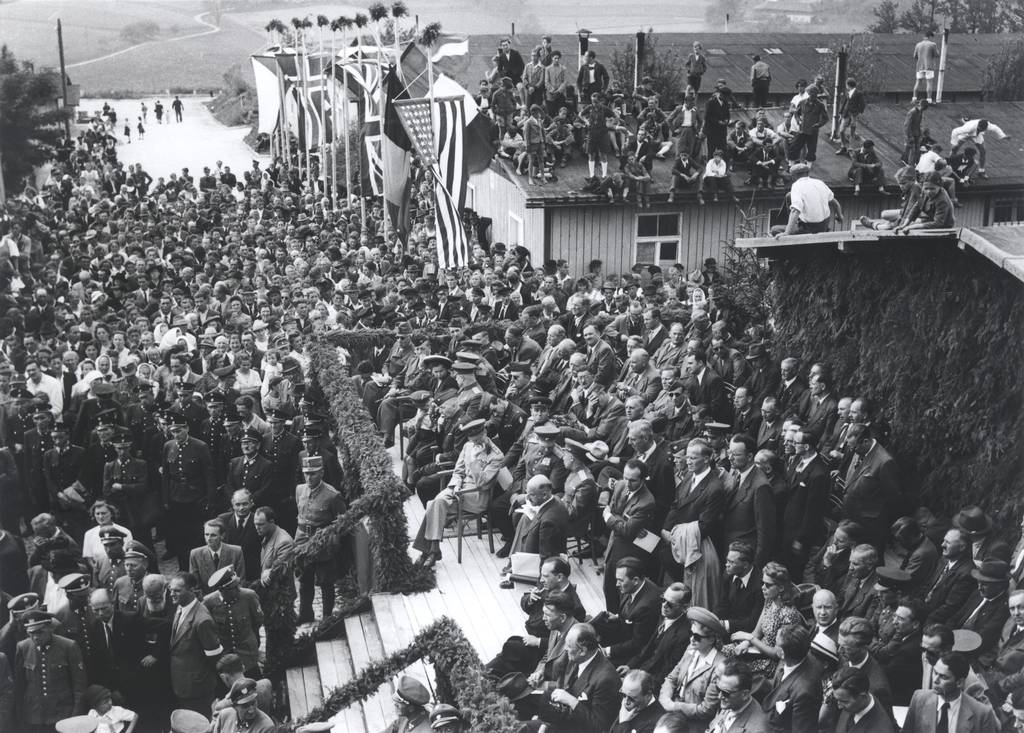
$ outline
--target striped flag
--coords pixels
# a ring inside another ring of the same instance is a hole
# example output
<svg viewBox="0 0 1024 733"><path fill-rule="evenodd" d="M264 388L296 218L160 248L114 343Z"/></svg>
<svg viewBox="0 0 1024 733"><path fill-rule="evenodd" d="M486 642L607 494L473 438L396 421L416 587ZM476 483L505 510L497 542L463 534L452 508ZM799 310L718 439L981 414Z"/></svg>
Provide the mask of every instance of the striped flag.
<svg viewBox="0 0 1024 733"><path fill-rule="evenodd" d="M467 114L463 96L433 99L433 121L431 117L431 99L397 100L394 107L422 164L432 172L435 204L435 227L439 267L449 268L466 266L469 260L469 244L462 217L467 191L468 173L465 149L466 141Z"/></svg>
<svg viewBox="0 0 1024 733"><path fill-rule="evenodd" d="M434 135L437 162L433 165L437 245L439 265L444 268L464 267L469 263L469 242L462 218L462 213L466 199L468 177L465 150L466 112L462 98L448 98L436 101Z"/></svg>

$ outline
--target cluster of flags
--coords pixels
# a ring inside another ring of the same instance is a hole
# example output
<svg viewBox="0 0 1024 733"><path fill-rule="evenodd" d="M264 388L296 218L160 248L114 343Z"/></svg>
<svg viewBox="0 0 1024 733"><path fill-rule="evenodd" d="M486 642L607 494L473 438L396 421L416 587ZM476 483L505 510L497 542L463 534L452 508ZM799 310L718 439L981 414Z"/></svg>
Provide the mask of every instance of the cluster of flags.
<svg viewBox="0 0 1024 733"><path fill-rule="evenodd" d="M295 48L275 46L252 56L259 110L259 132L271 135L284 122L303 150L315 150L343 135L341 124L336 132L328 111L354 104L361 127L361 154L362 188L384 198L389 219L399 233L408 233L409 205L412 191L411 164L414 150L432 179L436 217L436 231L439 265L445 268L464 266L469 259L469 240L462 221L469 175L486 169L494 154L492 120L480 111L471 94L453 79L428 67L445 56L468 53L467 39L442 34L429 50L411 42L397 59L393 50L370 46L351 46L334 55L299 52ZM419 108L418 114L400 114L403 104L409 111Z"/></svg>

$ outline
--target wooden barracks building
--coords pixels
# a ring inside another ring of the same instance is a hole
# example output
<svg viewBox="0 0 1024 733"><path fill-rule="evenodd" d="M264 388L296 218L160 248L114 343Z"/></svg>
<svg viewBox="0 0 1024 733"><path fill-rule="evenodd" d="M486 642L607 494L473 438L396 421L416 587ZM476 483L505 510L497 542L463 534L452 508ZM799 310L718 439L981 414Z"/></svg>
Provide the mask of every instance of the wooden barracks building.
<svg viewBox="0 0 1024 733"><path fill-rule="evenodd" d="M674 203L667 202L673 153L668 158L654 163L650 208L642 209L633 203L609 205L606 198L581 192L587 172L586 160L579 153L567 167L554 170L559 180L537 187L515 173L511 161L497 156L489 169L470 178L467 205L489 221L489 240L526 246L535 264L551 259L564 259L579 267L593 259L604 260L607 272L625 272L635 263L657 264L665 268L678 262L692 270L709 257L718 257L734 238L764 236L772 223L777 223L788 185L764 191L743 184L748 172L738 166L731 178L740 202L698 204L695 191L676 195ZM924 125L949 154L949 132L965 118L987 118L1011 136L1005 141L986 135L988 178L958 192L962 206L956 210L957 226L977 227L1024 223L1024 102L980 103L982 81L988 60L1010 37L951 34L942 103L927 110ZM870 38L885 72L881 90L868 94L867 107L858 124L860 138L873 140L884 166L888 191L884 196L869 186L854 198L848 158L835 155L826 129L821 132L812 176L825 180L841 203L848 222L900 204L894 177L904 145L903 122L909 106L914 76L913 35L878 35ZM749 103L749 68L755 52L771 65L773 105L765 111L772 128L779 124L798 78L812 80L822 67L822 56L849 39L849 35L777 34L766 47L764 37L754 34L658 34L659 48L673 47L685 58L694 39L702 42L710 60L704 86L712 87L716 78L725 78L741 106ZM470 54L446 69L471 89L486 74L498 36L471 38ZM614 50L629 52L634 36L603 37L595 48L605 65ZM575 71L576 37L555 37L553 46L562 50L571 76ZM538 37L513 37L513 45L527 58ZM733 117L751 123L755 109L734 110ZM702 111L707 95L702 93L697 106ZM613 159L608 171L618 169Z"/></svg>

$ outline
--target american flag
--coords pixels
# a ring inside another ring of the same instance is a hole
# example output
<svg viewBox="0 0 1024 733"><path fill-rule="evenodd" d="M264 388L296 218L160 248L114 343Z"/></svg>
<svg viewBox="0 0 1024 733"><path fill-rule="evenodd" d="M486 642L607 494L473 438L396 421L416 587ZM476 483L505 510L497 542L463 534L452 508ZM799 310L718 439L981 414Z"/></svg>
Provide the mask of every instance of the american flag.
<svg viewBox="0 0 1024 733"><path fill-rule="evenodd" d="M462 96L434 99L434 119L431 125L430 100L424 99L396 102L395 107L412 143L424 164L432 172L435 202L436 234L439 265L444 268L454 268L466 266L469 260L469 242L462 218L462 211L465 205L468 178L465 151L466 111Z"/></svg>

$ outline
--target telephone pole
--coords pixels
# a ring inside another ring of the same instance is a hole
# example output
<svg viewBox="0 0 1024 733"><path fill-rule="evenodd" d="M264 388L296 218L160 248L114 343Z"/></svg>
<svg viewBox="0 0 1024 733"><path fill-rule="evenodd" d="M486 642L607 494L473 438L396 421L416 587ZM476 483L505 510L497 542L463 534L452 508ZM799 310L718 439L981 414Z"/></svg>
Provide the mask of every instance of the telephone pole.
<svg viewBox="0 0 1024 733"><path fill-rule="evenodd" d="M57 19L57 34L60 68L60 75L62 99L62 107L66 113L68 105L67 80L61 20ZM64 123L65 135L66 139L71 137L71 124L70 117L65 116Z"/></svg>

